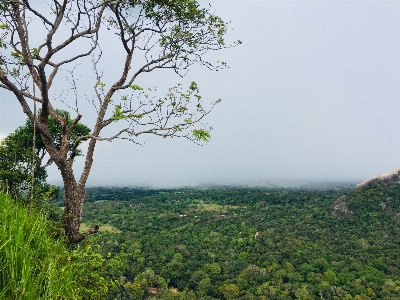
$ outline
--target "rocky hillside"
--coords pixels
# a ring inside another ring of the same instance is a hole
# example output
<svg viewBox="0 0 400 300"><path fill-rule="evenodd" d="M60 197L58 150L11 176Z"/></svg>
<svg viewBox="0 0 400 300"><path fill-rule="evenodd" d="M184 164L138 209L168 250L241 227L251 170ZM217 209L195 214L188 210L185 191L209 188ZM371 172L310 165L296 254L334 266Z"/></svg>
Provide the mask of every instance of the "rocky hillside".
<svg viewBox="0 0 400 300"><path fill-rule="evenodd" d="M378 220L387 222L391 220L394 222L400 221L400 175L399 171L395 171L377 176L355 186L353 190L347 194L337 199L332 206L332 215L342 215L353 218L377 218Z"/></svg>

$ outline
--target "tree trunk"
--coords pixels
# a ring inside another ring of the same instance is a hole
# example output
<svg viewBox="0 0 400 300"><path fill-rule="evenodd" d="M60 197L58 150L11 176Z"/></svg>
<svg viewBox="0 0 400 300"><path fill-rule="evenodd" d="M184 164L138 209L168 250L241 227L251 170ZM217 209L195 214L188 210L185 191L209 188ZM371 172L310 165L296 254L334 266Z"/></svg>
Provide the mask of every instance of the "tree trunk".
<svg viewBox="0 0 400 300"><path fill-rule="evenodd" d="M81 219L81 215L85 194L85 190L79 189L74 179L68 178L63 178L64 182L64 193L65 193L63 221L65 232L68 236L69 244L77 243L82 240L79 234L80 223Z"/></svg>
<svg viewBox="0 0 400 300"><path fill-rule="evenodd" d="M97 225L93 228L91 228L85 232L81 234L79 231L81 221L82 211L86 193L85 187L77 184L73 174L72 168L69 168L61 172L63 177L65 198L64 203L63 225L65 232L68 238L68 244L70 245L77 244L90 234L98 232L99 227Z"/></svg>

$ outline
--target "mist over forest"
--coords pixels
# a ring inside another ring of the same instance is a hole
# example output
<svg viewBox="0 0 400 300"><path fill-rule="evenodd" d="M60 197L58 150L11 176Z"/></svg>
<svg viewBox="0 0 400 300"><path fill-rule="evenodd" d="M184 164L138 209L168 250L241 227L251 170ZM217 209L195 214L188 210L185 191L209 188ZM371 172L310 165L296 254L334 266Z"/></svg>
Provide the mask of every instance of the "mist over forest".
<svg viewBox="0 0 400 300"><path fill-rule="evenodd" d="M0 9L0 299L157 300L349 300L400 300L400 138L399 134L400 88L400 1L331 1L103 0L3 1Z"/></svg>

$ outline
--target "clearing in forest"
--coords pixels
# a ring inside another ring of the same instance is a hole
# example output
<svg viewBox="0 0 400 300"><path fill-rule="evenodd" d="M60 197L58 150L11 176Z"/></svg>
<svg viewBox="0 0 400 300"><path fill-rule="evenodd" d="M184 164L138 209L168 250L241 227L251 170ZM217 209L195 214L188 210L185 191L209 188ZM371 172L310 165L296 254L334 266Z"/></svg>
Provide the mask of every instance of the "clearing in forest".
<svg viewBox="0 0 400 300"><path fill-rule="evenodd" d="M119 233L120 233L120 230L119 230L115 227L111 225L107 224L108 225L100 225L99 231L102 232ZM90 228L90 226L89 225L85 223L81 223L80 228L80 232L84 232Z"/></svg>
<svg viewBox="0 0 400 300"><path fill-rule="evenodd" d="M193 204L189 205L192 207L193 207L198 210L209 211L217 212L222 213L227 213L228 210L231 209L245 208L245 207L229 205L222 205L211 203L206 203L198 202Z"/></svg>

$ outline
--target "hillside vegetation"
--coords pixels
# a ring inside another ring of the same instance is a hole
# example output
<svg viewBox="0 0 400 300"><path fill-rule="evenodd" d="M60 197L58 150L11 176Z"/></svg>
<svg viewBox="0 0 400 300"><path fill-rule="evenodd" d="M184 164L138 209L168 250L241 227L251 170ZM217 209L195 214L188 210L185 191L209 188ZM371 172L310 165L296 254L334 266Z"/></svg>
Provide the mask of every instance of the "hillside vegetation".
<svg viewBox="0 0 400 300"><path fill-rule="evenodd" d="M86 241L75 249L66 248L63 239L54 240L49 229L51 223L41 214L20 207L0 193L2 212L0 219L0 299L174 299L187 300L240 299L245 300L288 299L344 299L365 300L380 299L389 300L400 299L400 188L397 177L389 180L374 182L355 190L341 188L329 189L237 188L160 190L117 188L88 188L83 218L85 229L92 224L99 224L103 235Z"/></svg>
<svg viewBox="0 0 400 300"><path fill-rule="evenodd" d="M120 263L111 271L123 284L131 299L355 299L400 299L400 187L393 182L378 182L355 191L339 189L329 190L295 189L224 189L138 190L123 188L93 188L88 190L84 222L107 225L122 231L104 235L101 240L102 247L111 259L117 259Z"/></svg>
<svg viewBox="0 0 400 300"><path fill-rule="evenodd" d="M103 260L99 254L92 250L90 245L72 250L66 248L63 238L54 238L50 231L51 225L46 216L39 212L33 211L29 213L28 209L15 204L8 196L1 192L0 194L0 299L30 299L34 300L41 299L104 299L111 284L102 273Z"/></svg>

